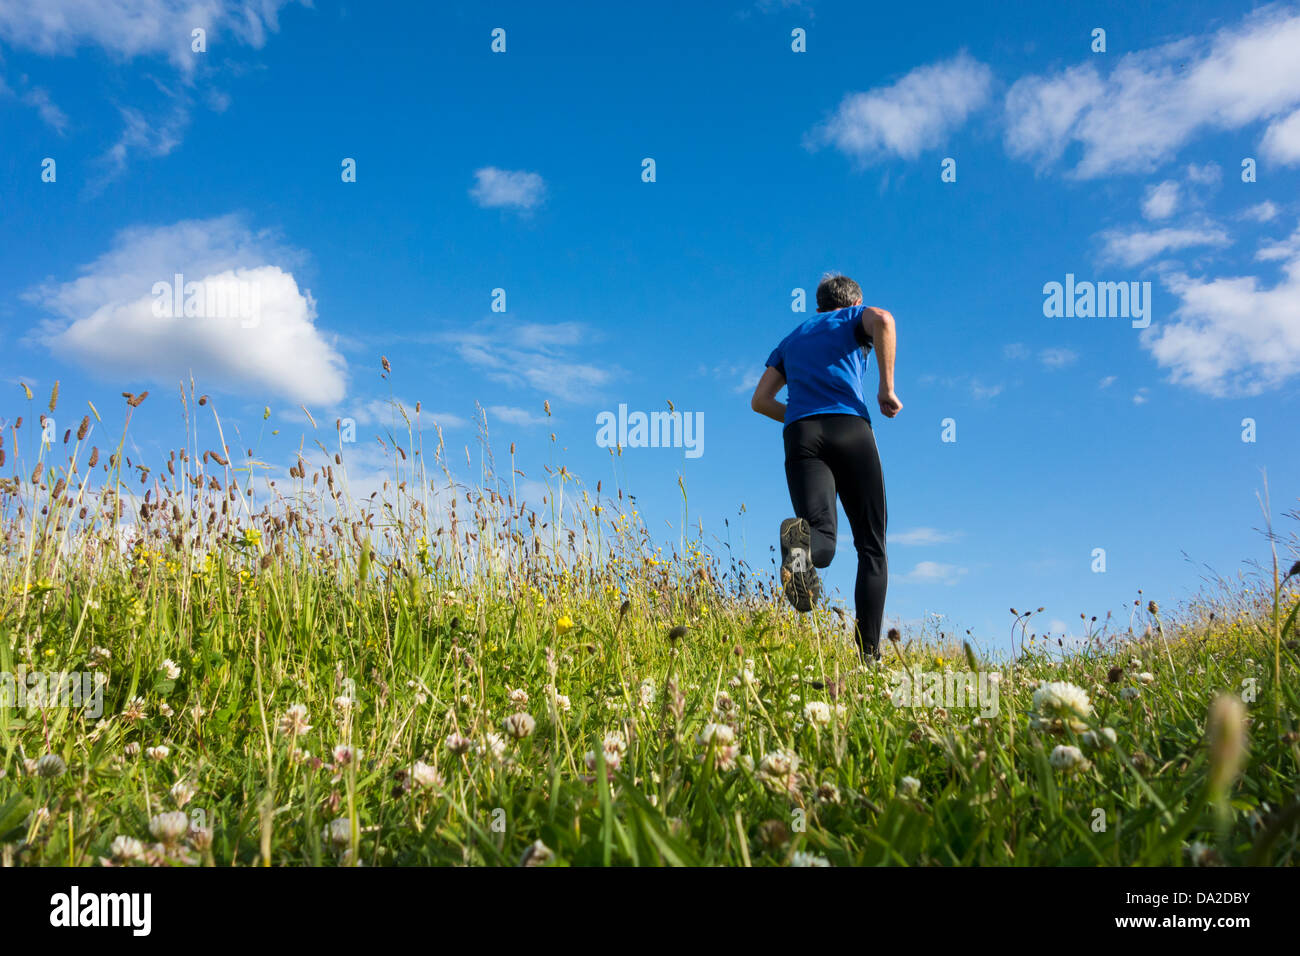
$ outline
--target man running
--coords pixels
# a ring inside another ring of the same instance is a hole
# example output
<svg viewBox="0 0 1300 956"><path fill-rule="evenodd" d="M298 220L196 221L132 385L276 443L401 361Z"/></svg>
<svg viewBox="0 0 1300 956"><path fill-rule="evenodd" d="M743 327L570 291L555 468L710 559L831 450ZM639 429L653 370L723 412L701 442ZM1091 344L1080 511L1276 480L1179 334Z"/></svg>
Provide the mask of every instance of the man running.
<svg viewBox="0 0 1300 956"><path fill-rule="evenodd" d="M888 311L864 305L860 284L842 275L826 275L816 292L817 314L794 329L772 352L751 400L752 410L783 423L786 475L795 516L782 522L780 533L782 556L781 577L786 598L800 611L809 611L822 592L816 568L828 567L834 557L837 537L837 494L849 520L858 557L855 592L857 644L864 660L877 660L887 585L886 532L887 513L883 476L861 383L869 349L875 348L879 373L878 405L883 416L893 419L903 407L894 391L895 321ZM778 392L788 384L788 405L775 400Z"/></svg>

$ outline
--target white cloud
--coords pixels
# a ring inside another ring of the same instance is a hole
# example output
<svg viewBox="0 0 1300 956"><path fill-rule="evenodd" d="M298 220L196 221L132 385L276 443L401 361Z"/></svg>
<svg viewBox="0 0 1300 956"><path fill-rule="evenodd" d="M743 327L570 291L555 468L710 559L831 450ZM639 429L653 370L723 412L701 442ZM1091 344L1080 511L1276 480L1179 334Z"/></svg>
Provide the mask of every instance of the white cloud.
<svg viewBox="0 0 1300 956"><path fill-rule="evenodd" d="M189 220L162 227L133 227L119 232L108 251L81 269L78 279L43 285L24 295L56 317L40 324L34 335L54 356L81 364L100 377L128 386L142 380L171 386L193 374L201 389L275 394L299 402L328 405L338 402L345 392L345 362L315 326L316 306L309 292L300 290L291 270L302 254L279 246L268 234L250 231L236 215L205 220ZM157 283L172 283L179 272L187 283L243 282L256 311L247 315L229 307L224 316L156 316Z"/></svg>
<svg viewBox="0 0 1300 956"><path fill-rule="evenodd" d="M126 61L141 56L165 56L179 71L192 71L198 58L191 48L191 31L198 26L207 30L209 49L227 35L252 48L262 48L268 33L278 30L278 14L286 0L38 0L0 0L0 38L12 46L45 55L72 56L80 47L97 46Z"/></svg>
<svg viewBox="0 0 1300 956"><path fill-rule="evenodd" d="M1065 348L1055 347L1042 350L1039 354L1040 361L1046 368L1061 368L1073 364L1078 358L1078 354L1072 350Z"/></svg>
<svg viewBox="0 0 1300 956"><path fill-rule="evenodd" d="M1300 109L1288 117L1273 124L1268 128L1261 144L1261 148L1265 157L1280 165L1289 166L1300 164Z"/></svg>
<svg viewBox="0 0 1300 956"><path fill-rule="evenodd" d="M181 143L184 130L189 122L189 112L187 106L178 104L169 111L165 118L158 120L148 118L140 111L133 108L121 108L120 112L123 122L123 129L117 140L98 160L106 167L104 176L95 186L102 186L105 181L113 179L126 168L130 159L137 155L153 158L167 156Z"/></svg>
<svg viewBox="0 0 1300 956"><path fill-rule="evenodd" d="M950 586L954 584L969 571L966 568L944 563L929 561L922 561L917 563L912 570L901 576L906 581L927 583L940 582Z"/></svg>
<svg viewBox="0 0 1300 956"><path fill-rule="evenodd" d="M993 80L992 72L988 67L963 52L950 59L916 68L891 85L847 95L829 120L810 134L807 141L812 146L830 145L863 162L875 162L891 155L912 160L924 150L937 147L975 111L987 102Z"/></svg>
<svg viewBox="0 0 1300 956"><path fill-rule="evenodd" d="M499 326L445 332L438 338L453 347L461 360L482 371L491 380L512 386L526 385L551 398L562 397L577 401L589 400L614 379L614 366L598 366L580 361L574 355L574 348L591 340L594 332L579 322L562 322L553 324L523 323L512 326L508 336L503 335Z"/></svg>
<svg viewBox="0 0 1300 956"><path fill-rule="evenodd" d="M1117 378L1113 375L1103 377L1099 382L1097 386L1101 389L1105 389L1114 384Z"/></svg>
<svg viewBox="0 0 1300 956"><path fill-rule="evenodd" d="M1012 360L1020 360L1028 358L1032 352L1022 343L1011 343L1003 347L1003 354L1005 358Z"/></svg>
<svg viewBox="0 0 1300 956"><path fill-rule="evenodd" d="M1290 258L1282 264L1282 277L1269 288L1256 276L1193 278L1180 273L1165 276L1165 285L1180 301L1170 321L1143 331L1142 343L1170 374L1170 380L1214 396L1257 395L1300 373L1300 262L1300 231L1288 243L1275 248L1280 251L1289 248Z"/></svg>
<svg viewBox="0 0 1300 956"><path fill-rule="evenodd" d="M504 208L530 211L544 200L546 188L542 176L534 172L502 170L494 167L486 167L475 171L476 185L470 190L470 194L477 204L485 208Z"/></svg>
<svg viewBox="0 0 1300 956"><path fill-rule="evenodd" d="M1138 265L1164 253L1186 248L1204 246L1222 247L1230 244L1230 238L1223 229L1212 223L1208 223L1199 227L1171 227L1154 230L1138 230L1130 232L1112 229L1102 233L1103 247L1101 257L1103 261L1117 262L1126 266Z"/></svg>
<svg viewBox="0 0 1300 956"><path fill-rule="evenodd" d="M908 531L889 534L888 538L889 544L912 545L921 546L952 542L962 536L960 532L947 532L928 527L919 527Z"/></svg>
<svg viewBox="0 0 1300 956"><path fill-rule="evenodd" d="M1262 246L1255 256L1259 261L1281 261L1300 256L1300 228L1288 238L1280 241Z"/></svg>
<svg viewBox="0 0 1300 956"><path fill-rule="evenodd" d="M360 425L378 425L402 431L406 430L408 419L412 430L416 429L418 423L434 422L443 429L461 428L470 423L462 416L448 412L432 412L423 406L417 413L416 402L395 398L382 399L374 398L363 402L356 406L341 409L341 415L351 417Z"/></svg>
<svg viewBox="0 0 1300 956"><path fill-rule="evenodd" d="M22 103L35 109L40 117L48 126L61 135L66 133L68 125L68 117L53 101L48 91L40 87L29 87L25 84L28 79L24 76L19 79L25 90L20 93L9 86L3 77L0 77L0 98L11 97L18 99Z"/></svg>
<svg viewBox="0 0 1300 956"><path fill-rule="evenodd" d="M1249 207L1240 214L1240 218L1262 223L1271 221L1278 213L1278 207L1271 201L1267 200Z"/></svg>
<svg viewBox="0 0 1300 956"><path fill-rule="evenodd" d="M489 415L506 423L519 426L529 426L545 424L548 419L542 414L535 414L523 408L499 405L493 405L488 407L487 411Z"/></svg>
<svg viewBox="0 0 1300 956"><path fill-rule="evenodd" d="M1177 210L1179 202L1179 185L1176 181L1168 180L1148 188L1142 204L1142 212L1145 218L1152 220L1160 220L1169 218Z"/></svg>
<svg viewBox="0 0 1300 956"><path fill-rule="evenodd" d="M1201 132L1239 129L1256 122L1272 120L1300 104L1300 15L1274 7L1255 12L1236 25L1207 36L1184 39L1122 56L1105 77L1092 61L1052 75L1023 77L1013 85L1006 96L1006 147L1012 155L1045 166L1062 158L1069 146L1077 144L1082 152L1073 172L1081 178L1153 169ZM1289 137L1275 126L1266 135L1289 144Z"/></svg>

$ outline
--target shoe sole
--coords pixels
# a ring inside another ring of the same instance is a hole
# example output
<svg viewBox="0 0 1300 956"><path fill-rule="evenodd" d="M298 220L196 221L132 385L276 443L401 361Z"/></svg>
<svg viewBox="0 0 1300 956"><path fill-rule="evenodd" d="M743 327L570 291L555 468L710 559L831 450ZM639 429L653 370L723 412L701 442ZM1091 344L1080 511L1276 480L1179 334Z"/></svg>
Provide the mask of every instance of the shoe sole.
<svg viewBox="0 0 1300 956"><path fill-rule="evenodd" d="M781 578L786 599L800 612L808 612L819 598L821 591L820 580L811 558L811 530L806 519L790 518L782 522L780 530L782 557Z"/></svg>

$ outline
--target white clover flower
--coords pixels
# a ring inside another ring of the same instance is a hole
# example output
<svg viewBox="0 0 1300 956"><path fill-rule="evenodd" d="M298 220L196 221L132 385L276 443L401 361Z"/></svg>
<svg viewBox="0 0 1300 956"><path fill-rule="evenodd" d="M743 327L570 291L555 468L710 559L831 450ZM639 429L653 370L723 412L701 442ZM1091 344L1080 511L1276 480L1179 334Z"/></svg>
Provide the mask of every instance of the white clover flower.
<svg viewBox="0 0 1300 956"><path fill-rule="evenodd" d="M801 759L792 751L777 750L764 755L758 766L757 775L762 783L773 791L791 793L797 792L799 785L798 767Z"/></svg>
<svg viewBox="0 0 1300 956"><path fill-rule="evenodd" d="M1136 675L1136 679L1140 684L1147 685L1154 683L1156 677L1150 672L1142 672Z"/></svg>
<svg viewBox="0 0 1300 956"><path fill-rule="evenodd" d="M706 724L697 736L697 743L708 746L710 740L719 746L731 745L735 740L735 734L733 728L727 724L715 723L711 722Z"/></svg>
<svg viewBox="0 0 1300 956"><path fill-rule="evenodd" d="M830 705L822 701L810 701L805 705L803 712L805 720L812 725L822 727L827 726L831 723L832 713Z"/></svg>
<svg viewBox="0 0 1300 956"><path fill-rule="evenodd" d="M135 757L141 752L141 745L137 742L129 742L124 747L124 754L129 757Z"/></svg>
<svg viewBox="0 0 1300 956"><path fill-rule="evenodd" d="M360 755L360 751L347 744L339 744L334 747L332 753L333 762L336 766L341 768L349 765L359 759Z"/></svg>
<svg viewBox="0 0 1300 956"><path fill-rule="evenodd" d="M1036 712L1049 723L1059 720L1078 730L1086 729L1086 724L1080 719L1091 714L1092 706L1086 691L1074 684L1066 681L1041 682L1033 695L1033 705Z"/></svg>
<svg viewBox="0 0 1300 956"><path fill-rule="evenodd" d="M323 839L337 848L347 847L351 842L351 822L349 817L338 817L324 826L323 831Z"/></svg>
<svg viewBox="0 0 1300 956"><path fill-rule="evenodd" d="M280 732L287 735L302 735L311 729L308 711L304 704L292 704L281 717L279 723Z"/></svg>
<svg viewBox="0 0 1300 956"><path fill-rule="evenodd" d="M149 829L152 836L166 844L171 844L177 841L189 830L189 818L185 813L178 810L156 815L150 819Z"/></svg>
<svg viewBox="0 0 1300 956"><path fill-rule="evenodd" d="M165 745L157 745L147 749L145 752L148 757L154 760L159 761L166 759L170 753L170 749Z"/></svg>
<svg viewBox="0 0 1300 956"><path fill-rule="evenodd" d="M456 755L464 755L469 751L472 745L472 741L467 737L455 731L447 736L445 743L446 748L452 753Z"/></svg>
<svg viewBox="0 0 1300 956"><path fill-rule="evenodd" d="M639 690L639 699L640 705L644 708L650 707L656 701L657 689L653 678L647 678L640 683Z"/></svg>
<svg viewBox="0 0 1300 956"><path fill-rule="evenodd" d="M1066 681L1041 682L1033 697L1034 709L1044 716L1061 717L1085 717L1091 713L1091 704L1086 691L1074 684Z"/></svg>
<svg viewBox="0 0 1300 956"><path fill-rule="evenodd" d="M185 781L181 780L176 782L171 788L170 793L177 807L182 808L192 799L196 791L194 787Z"/></svg>
<svg viewBox="0 0 1300 956"><path fill-rule="evenodd" d="M1053 750L1049 758L1050 765L1059 770L1070 772L1087 769L1090 764L1079 748L1071 745L1057 745Z"/></svg>
<svg viewBox="0 0 1300 956"><path fill-rule="evenodd" d="M485 736L484 740L476 745L476 751L479 756L494 760L498 760L504 756L506 749L506 741L504 737L498 734L489 732Z"/></svg>
<svg viewBox="0 0 1300 956"><path fill-rule="evenodd" d="M163 672L168 679L174 680L178 678L180 674L180 668L178 664L169 658L160 664L158 669Z"/></svg>
<svg viewBox="0 0 1300 956"><path fill-rule="evenodd" d="M921 783L919 779L911 776L905 776L899 780L897 787L897 791L899 795L907 797L914 797L919 794Z"/></svg>
<svg viewBox="0 0 1300 956"><path fill-rule="evenodd" d="M124 863L140 859L144 853L144 847L140 840L130 836L119 835L110 843L109 852L111 857L115 862Z"/></svg>
<svg viewBox="0 0 1300 956"><path fill-rule="evenodd" d="M607 771L612 773L621 767L622 756L620 752L603 749L603 755ZM595 750L587 752L584 756L584 762L588 770L594 772L597 768L599 758Z"/></svg>
<svg viewBox="0 0 1300 956"><path fill-rule="evenodd" d="M340 710L345 712L350 710L355 706L356 702L354 698L346 694L335 696L333 702L335 707Z"/></svg>
<svg viewBox="0 0 1300 956"><path fill-rule="evenodd" d="M503 723L506 733L514 739L519 740L529 737L534 732L536 724L535 719L527 713L519 712L506 717Z"/></svg>
<svg viewBox="0 0 1300 956"><path fill-rule="evenodd" d="M1100 736L1096 731L1089 730L1084 733L1081 738L1086 745L1093 748L1103 746L1102 742L1103 740L1113 743L1117 743L1117 735L1115 729L1108 727L1103 727L1100 732Z"/></svg>
<svg viewBox="0 0 1300 956"><path fill-rule="evenodd" d="M529 700L529 696L525 689L521 688L517 688L510 691L508 698L514 704L520 707L526 706Z"/></svg>
<svg viewBox="0 0 1300 956"><path fill-rule="evenodd" d="M824 804L839 804L841 801L841 796L839 788L832 782L823 782L818 788L816 795L817 802Z"/></svg>
<svg viewBox="0 0 1300 956"><path fill-rule="evenodd" d="M561 713L569 713L572 708L571 699L566 695L557 693L555 696L556 709Z"/></svg>
<svg viewBox="0 0 1300 956"><path fill-rule="evenodd" d="M1123 700L1132 700L1138 698L1140 695L1140 689L1133 686L1129 686L1121 689L1118 696Z"/></svg>
<svg viewBox="0 0 1300 956"><path fill-rule="evenodd" d="M830 867L831 865L825 857L804 851L796 851L792 857L790 867Z"/></svg>
<svg viewBox="0 0 1300 956"><path fill-rule="evenodd" d="M160 715L166 718L172 717L174 712L170 705L165 701L161 701L158 706L158 711Z"/></svg>
<svg viewBox="0 0 1300 956"><path fill-rule="evenodd" d="M443 785L444 781L435 768L421 761L416 761L412 766L410 772L411 780L422 789L431 790L439 790Z"/></svg>

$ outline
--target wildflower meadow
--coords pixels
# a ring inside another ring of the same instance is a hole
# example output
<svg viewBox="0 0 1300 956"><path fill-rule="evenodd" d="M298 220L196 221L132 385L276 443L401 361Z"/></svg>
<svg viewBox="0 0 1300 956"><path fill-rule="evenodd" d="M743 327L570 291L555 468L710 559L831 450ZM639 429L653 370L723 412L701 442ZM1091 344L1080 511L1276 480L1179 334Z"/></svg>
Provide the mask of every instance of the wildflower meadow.
<svg viewBox="0 0 1300 956"><path fill-rule="evenodd" d="M862 663L833 601L801 617L782 600L773 565L753 566L706 534L658 542L623 489L571 473L556 453L539 499L520 500L515 462L484 443L473 479L456 476L453 454L419 413L394 402L384 444L391 465L379 488L357 492L336 424L310 420L287 481L225 433L215 403L189 386L177 397L129 393L49 443L29 437L58 406L57 386L47 403L30 394L3 439L0 521L0 862L7 866L141 867L726 865L731 866L989 865L1184 866L1296 864L1300 848L1297 567L1281 539L1258 573L1168 612L1154 595L1136 594L1127 620L1082 621L1088 637L1070 648L1039 637L1035 608L1008 609L1008 637L891 631L881 661ZM131 414L144 402L176 401L184 442L154 463L132 455ZM112 445L87 442L92 424Z"/></svg>

